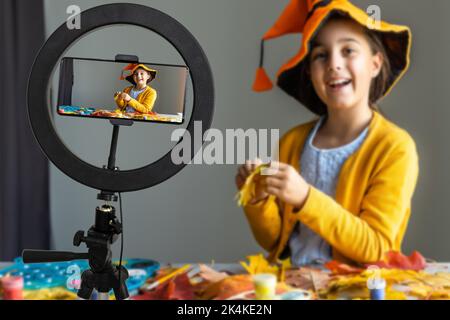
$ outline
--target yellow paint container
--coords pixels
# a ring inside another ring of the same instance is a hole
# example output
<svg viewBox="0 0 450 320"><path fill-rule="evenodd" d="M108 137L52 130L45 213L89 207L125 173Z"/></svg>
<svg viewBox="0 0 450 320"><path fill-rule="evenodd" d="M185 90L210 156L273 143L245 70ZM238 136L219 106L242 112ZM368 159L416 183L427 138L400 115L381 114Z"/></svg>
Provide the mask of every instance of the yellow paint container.
<svg viewBox="0 0 450 320"><path fill-rule="evenodd" d="M276 298L275 292L276 288L277 280L276 276L272 274L258 274L253 276L253 282L255 291L255 295L257 300L272 300Z"/></svg>

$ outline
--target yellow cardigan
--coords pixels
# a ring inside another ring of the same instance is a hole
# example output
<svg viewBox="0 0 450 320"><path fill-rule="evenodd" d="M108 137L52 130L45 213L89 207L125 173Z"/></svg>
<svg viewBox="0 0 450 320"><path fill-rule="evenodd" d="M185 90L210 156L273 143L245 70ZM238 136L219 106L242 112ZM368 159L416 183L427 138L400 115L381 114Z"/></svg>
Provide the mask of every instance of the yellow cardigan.
<svg viewBox="0 0 450 320"><path fill-rule="evenodd" d="M116 103L119 111L123 111L127 106L134 108L137 112L144 113L149 113L152 109L156 100L157 96L157 92L152 87L147 86L144 92L138 95L137 99L132 99L127 103L122 99L115 98ZM131 86L124 89L125 93L129 94L133 86Z"/></svg>
<svg viewBox="0 0 450 320"><path fill-rule="evenodd" d="M401 245L410 215L411 200L417 182L419 167L415 143L408 133L387 120L376 111L369 125L369 133L360 148L346 160L341 170L336 190L336 200L312 187L303 207L298 210L272 196L255 204L245 206L244 210L254 236L259 244L269 252L269 260L273 262L280 258L287 258L288 240L297 222L303 223L318 234L331 245L333 258L347 263L368 263L381 260L386 252L392 250L401 251ZM317 121L294 127L280 139L280 161L291 165L300 172L299 159L306 139Z"/></svg>

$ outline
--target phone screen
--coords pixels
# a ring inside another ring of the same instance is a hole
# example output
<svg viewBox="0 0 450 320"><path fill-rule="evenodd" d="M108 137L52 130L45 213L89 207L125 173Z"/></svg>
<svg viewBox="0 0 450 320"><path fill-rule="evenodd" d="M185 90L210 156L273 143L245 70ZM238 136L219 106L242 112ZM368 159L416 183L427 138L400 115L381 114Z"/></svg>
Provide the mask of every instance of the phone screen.
<svg viewBox="0 0 450 320"><path fill-rule="evenodd" d="M130 119L136 121L159 122L179 124L183 123L184 117L186 90L186 84L189 72L187 66L179 65L168 65L142 62L136 63L119 62L111 60L104 60L66 57L61 60L58 95L57 111L58 115L96 118L117 119Z"/></svg>

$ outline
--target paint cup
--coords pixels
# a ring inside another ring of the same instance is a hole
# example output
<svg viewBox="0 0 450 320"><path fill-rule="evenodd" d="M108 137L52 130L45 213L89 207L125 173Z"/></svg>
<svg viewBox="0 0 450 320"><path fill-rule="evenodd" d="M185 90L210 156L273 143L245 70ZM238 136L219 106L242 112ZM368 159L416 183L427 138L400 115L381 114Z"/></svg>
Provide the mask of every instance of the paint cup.
<svg viewBox="0 0 450 320"><path fill-rule="evenodd" d="M257 300L271 300L275 299L275 292L276 288L277 280L276 276L272 274L258 274L253 277L253 281L255 292L255 296Z"/></svg>
<svg viewBox="0 0 450 320"><path fill-rule="evenodd" d="M374 280L369 288L370 294L370 299L373 300L383 300L385 299L385 295L386 281L383 279L379 278L375 280Z"/></svg>
<svg viewBox="0 0 450 320"><path fill-rule="evenodd" d="M1 286L3 290L3 299L6 300L23 300L23 292L24 282L22 277L14 276L5 276L7 277L0 278L1 284Z"/></svg>

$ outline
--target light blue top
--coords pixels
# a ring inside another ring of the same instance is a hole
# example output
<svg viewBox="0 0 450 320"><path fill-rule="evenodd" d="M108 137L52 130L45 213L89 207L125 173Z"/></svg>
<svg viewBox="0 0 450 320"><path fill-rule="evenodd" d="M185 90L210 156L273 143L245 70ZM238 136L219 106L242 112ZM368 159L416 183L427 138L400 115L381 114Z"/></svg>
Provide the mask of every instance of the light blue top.
<svg viewBox="0 0 450 320"><path fill-rule="evenodd" d="M300 160L301 175L308 183L331 197L335 198L335 193L340 171L342 166L349 156L356 152L366 138L368 131L368 127L353 141L345 145L336 148L328 149L320 149L314 146L312 142L325 117L321 117L311 132L306 141ZM331 260L331 248L329 244L317 234L306 226L300 222L294 229L290 238L289 243L291 254L291 263L296 266L314 264L320 264L325 262Z"/></svg>
<svg viewBox="0 0 450 320"><path fill-rule="evenodd" d="M136 91L134 86L130 91L130 93L129 94L131 98L137 100L137 98L144 90L145 92L146 87L143 88L143 89ZM137 111L133 108L128 106L126 108L126 112L129 113L133 113Z"/></svg>

